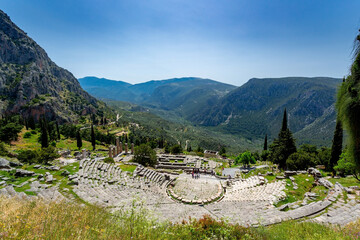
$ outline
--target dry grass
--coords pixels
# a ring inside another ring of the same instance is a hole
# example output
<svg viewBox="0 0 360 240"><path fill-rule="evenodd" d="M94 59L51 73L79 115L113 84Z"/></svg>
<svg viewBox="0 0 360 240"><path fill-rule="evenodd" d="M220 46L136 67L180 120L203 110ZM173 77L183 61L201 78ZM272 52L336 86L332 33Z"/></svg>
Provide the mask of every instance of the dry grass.
<svg viewBox="0 0 360 240"><path fill-rule="evenodd" d="M55 203L47 203L39 200L33 201L25 201L14 198L8 198L0 197L0 239L315 239L359 239L360 227L360 221L342 228L334 228L318 224L310 223L286 222L269 227L253 228L247 228L230 224L224 221L217 221L206 215L202 219L175 224L168 222L160 222L150 218L151 214L139 205L135 205L128 211L122 211L115 214L111 214L103 209L98 207L65 202Z"/></svg>

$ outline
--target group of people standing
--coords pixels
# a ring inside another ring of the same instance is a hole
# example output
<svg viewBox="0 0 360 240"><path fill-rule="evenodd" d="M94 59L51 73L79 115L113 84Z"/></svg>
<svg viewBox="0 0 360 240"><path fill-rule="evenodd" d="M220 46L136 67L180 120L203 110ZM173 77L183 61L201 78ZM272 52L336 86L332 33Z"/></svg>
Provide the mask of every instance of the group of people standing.
<svg viewBox="0 0 360 240"><path fill-rule="evenodd" d="M199 179L200 177L200 170L196 168L194 170L193 168L192 174L192 178L195 179Z"/></svg>

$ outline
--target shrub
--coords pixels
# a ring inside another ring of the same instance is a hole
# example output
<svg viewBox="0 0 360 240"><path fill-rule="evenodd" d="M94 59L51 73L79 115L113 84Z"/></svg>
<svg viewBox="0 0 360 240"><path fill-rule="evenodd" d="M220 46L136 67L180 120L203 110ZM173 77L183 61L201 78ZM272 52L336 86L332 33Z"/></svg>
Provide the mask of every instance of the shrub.
<svg viewBox="0 0 360 240"><path fill-rule="evenodd" d="M55 160L57 158L61 156L57 154L54 147L52 146L50 146L46 148L42 148L42 149L38 151L38 157L37 162L43 164L47 164L51 161Z"/></svg>
<svg viewBox="0 0 360 240"><path fill-rule="evenodd" d="M26 138L30 138L32 136L31 132L26 132L23 137Z"/></svg>
<svg viewBox="0 0 360 240"><path fill-rule="evenodd" d="M103 160L105 163L114 164L115 162L113 158L109 157L108 157Z"/></svg>
<svg viewBox="0 0 360 240"><path fill-rule="evenodd" d="M7 156L9 153L5 144L6 143L0 142L0 156Z"/></svg>
<svg viewBox="0 0 360 240"><path fill-rule="evenodd" d="M37 161L38 155L36 151L28 150L23 150L25 151L21 151L18 155L18 157L17 157L20 162L31 164L33 163L37 163Z"/></svg>
<svg viewBox="0 0 360 240"><path fill-rule="evenodd" d="M36 130L31 130L30 134L31 133L32 134L36 134L37 133Z"/></svg>

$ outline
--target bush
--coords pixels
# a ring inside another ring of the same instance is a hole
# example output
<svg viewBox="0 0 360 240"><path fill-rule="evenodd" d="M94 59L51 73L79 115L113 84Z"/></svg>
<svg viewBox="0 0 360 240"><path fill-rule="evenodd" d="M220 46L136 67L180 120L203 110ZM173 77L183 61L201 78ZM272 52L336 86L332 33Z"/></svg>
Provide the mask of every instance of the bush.
<svg viewBox="0 0 360 240"><path fill-rule="evenodd" d="M181 146L177 144L178 145L175 145L170 148L170 152L173 154L178 154L183 152L183 150Z"/></svg>
<svg viewBox="0 0 360 240"><path fill-rule="evenodd" d="M10 122L0 127L0 141L2 141L6 143L10 143L12 141L16 141L18 137L18 135L21 131L23 126L15 123L14 122Z"/></svg>
<svg viewBox="0 0 360 240"><path fill-rule="evenodd" d="M316 157L312 154L307 153L309 152L300 151L298 152L296 152L289 156L289 157L286 161L286 165L289 170L305 170L310 167L312 167L316 165Z"/></svg>
<svg viewBox="0 0 360 240"><path fill-rule="evenodd" d="M156 163L157 162L156 153L149 145L145 144L141 144L140 146L135 147L134 152L134 162L136 162L145 166L154 166Z"/></svg>
<svg viewBox="0 0 360 240"><path fill-rule="evenodd" d="M108 157L103 160L105 163L114 164L115 162L113 158L109 157Z"/></svg>
<svg viewBox="0 0 360 240"><path fill-rule="evenodd" d="M36 130L31 130L31 132L29 133L33 134L37 134Z"/></svg>
<svg viewBox="0 0 360 240"><path fill-rule="evenodd" d="M17 158L18 158L19 161L23 163L34 164L32 163L37 163L37 161L38 155L36 151L28 150L24 150L19 153Z"/></svg>
<svg viewBox="0 0 360 240"><path fill-rule="evenodd" d="M46 148L42 148L42 149L38 151L38 161L36 162L43 164L47 164L51 161L55 160L56 158L60 157L60 155L56 153L55 148L52 146L50 146Z"/></svg>
<svg viewBox="0 0 360 240"><path fill-rule="evenodd" d="M35 163L46 164L61 156L55 152L55 148L51 146L47 148L43 148L39 150L25 150L20 152L17 157L20 162L31 164Z"/></svg>
<svg viewBox="0 0 360 240"><path fill-rule="evenodd" d="M31 132L26 132L23 137L26 138L30 138L32 136Z"/></svg>
<svg viewBox="0 0 360 240"><path fill-rule="evenodd" d="M8 156L9 153L5 144L6 143L0 142L0 156Z"/></svg>

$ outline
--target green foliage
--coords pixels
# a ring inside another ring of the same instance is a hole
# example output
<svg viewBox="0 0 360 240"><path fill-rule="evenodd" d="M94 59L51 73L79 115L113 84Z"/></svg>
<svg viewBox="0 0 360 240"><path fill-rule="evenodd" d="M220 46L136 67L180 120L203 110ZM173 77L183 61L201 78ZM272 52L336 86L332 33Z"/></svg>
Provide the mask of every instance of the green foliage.
<svg viewBox="0 0 360 240"><path fill-rule="evenodd" d="M338 111L338 115L349 135L348 141L349 141L348 147L349 155L348 157L353 159L356 168L360 171L360 121L359 123L360 115L360 51L359 53L360 39L358 34L355 44L355 59L351 67L351 73L342 84L338 92L338 96L336 105Z"/></svg>
<svg viewBox="0 0 360 240"><path fill-rule="evenodd" d="M286 161L288 157L292 154L296 152L296 149L295 142L289 129L284 130L286 131L280 131L278 139L275 139L273 143L270 146L269 155L269 159L273 162L277 164L279 164L279 168L284 169L286 168Z"/></svg>
<svg viewBox="0 0 360 240"><path fill-rule="evenodd" d="M10 143L12 141L16 141L18 137L18 135L21 131L23 127L23 126L18 123L13 121L12 119L8 121L3 119L1 119L0 122L0 141L2 141L6 143Z"/></svg>
<svg viewBox="0 0 360 240"><path fill-rule="evenodd" d="M37 163L38 155L37 151L31 150L24 150L19 153L17 157L20 162L30 164Z"/></svg>
<svg viewBox="0 0 360 240"><path fill-rule="evenodd" d="M178 144L175 145L171 147L170 148L170 152L173 154L179 154L183 152L183 151L182 147Z"/></svg>
<svg viewBox="0 0 360 240"><path fill-rule="evenodd" d="M26 138L30 138L32 136L31 132L26 132L23 137Z"/></svg>
<svg viewBox="0 0 360 240"><path fill-rule="evenodd" d="M220 149L219 154L219 155L224 156L226 155L226 149L224 146Z"/></svg>
<svg viewBox="0 0 360 240"><path fill-rule="evenodd" d="M352 174L356 180L360 181L360 172L356 166L356 164L349 151L345 151L347 152L342 153L339 160L337 164L334 168L339 174L343 176Z"/></svg>
<svg viewBox="0 0 360 240"><path fill-rule="evenodd" d="M315 155L310 153L303 150L301 150L290 155L288 159L286 161L286 165L289 170L305 170L310 167L312 167L316 165L316 157Z"/></svg>
<svg viewBox="0 0 360 240"><path fill-rule="evenodd" d="M237 165L241 164L240 163L244 165L255 164L256 162L256 160L252 153L249 151L247 151L243 153L238 155L235 160L235 164Z"/></svg>
<svg viewBox="0 0 360 240"><path fill-rule="evenodd" d="M94 151L96 147L96 141L94 129L93 124L91 126L91 141L93 149Z"/></svg>
<svg viewBox="0 0 360 240"><path fill-rule="evenodd" d="M7 148L5 144L6 143L0 142L0 156L7 156L9 153Z"/></svg>
<svg viewBox="0 0 360 240"><path fill-rule="evenodd" d="M20 162L31 164L36 163L43 164L47 164L52 161L61 156L56 153L54 146L50 146L46 148L42 148L38 150L25 150L20 152L17 157Z"/></svg>
<svg viewBox="0 0 360 240"><path fill-rule="evenodd" d="M135 147L134 152L134 162L136 162L145 166L155 166L156 162L157 162L156 153L149 145L145 144L141 144L140 146Z"/></svg>
<svg viewBox="0 0 360 240"><path fill-rule="evenodd" d="M335 175L335 171L334 167L339 160L340 156L342 152L343 134L343 130L342 125L340 120L338 119L336 123L336 126L332 143L331 154L330 160L329 163L329 170L333 172L334 176Z"/></svg>
<svg viewBox="0 0 360 240"><path fill-rule="evenodd" d="M77 130L76 136L77 144L78 149L80 150L82 146L82 141L81 137L80 130Z"/></svg>
<svg viewBox="0 0 360 240"><path fill-rule="evenodd" d="M108 157L103 160L105 163L114 164L115 162L113 158L109 157Z"/></svg>

